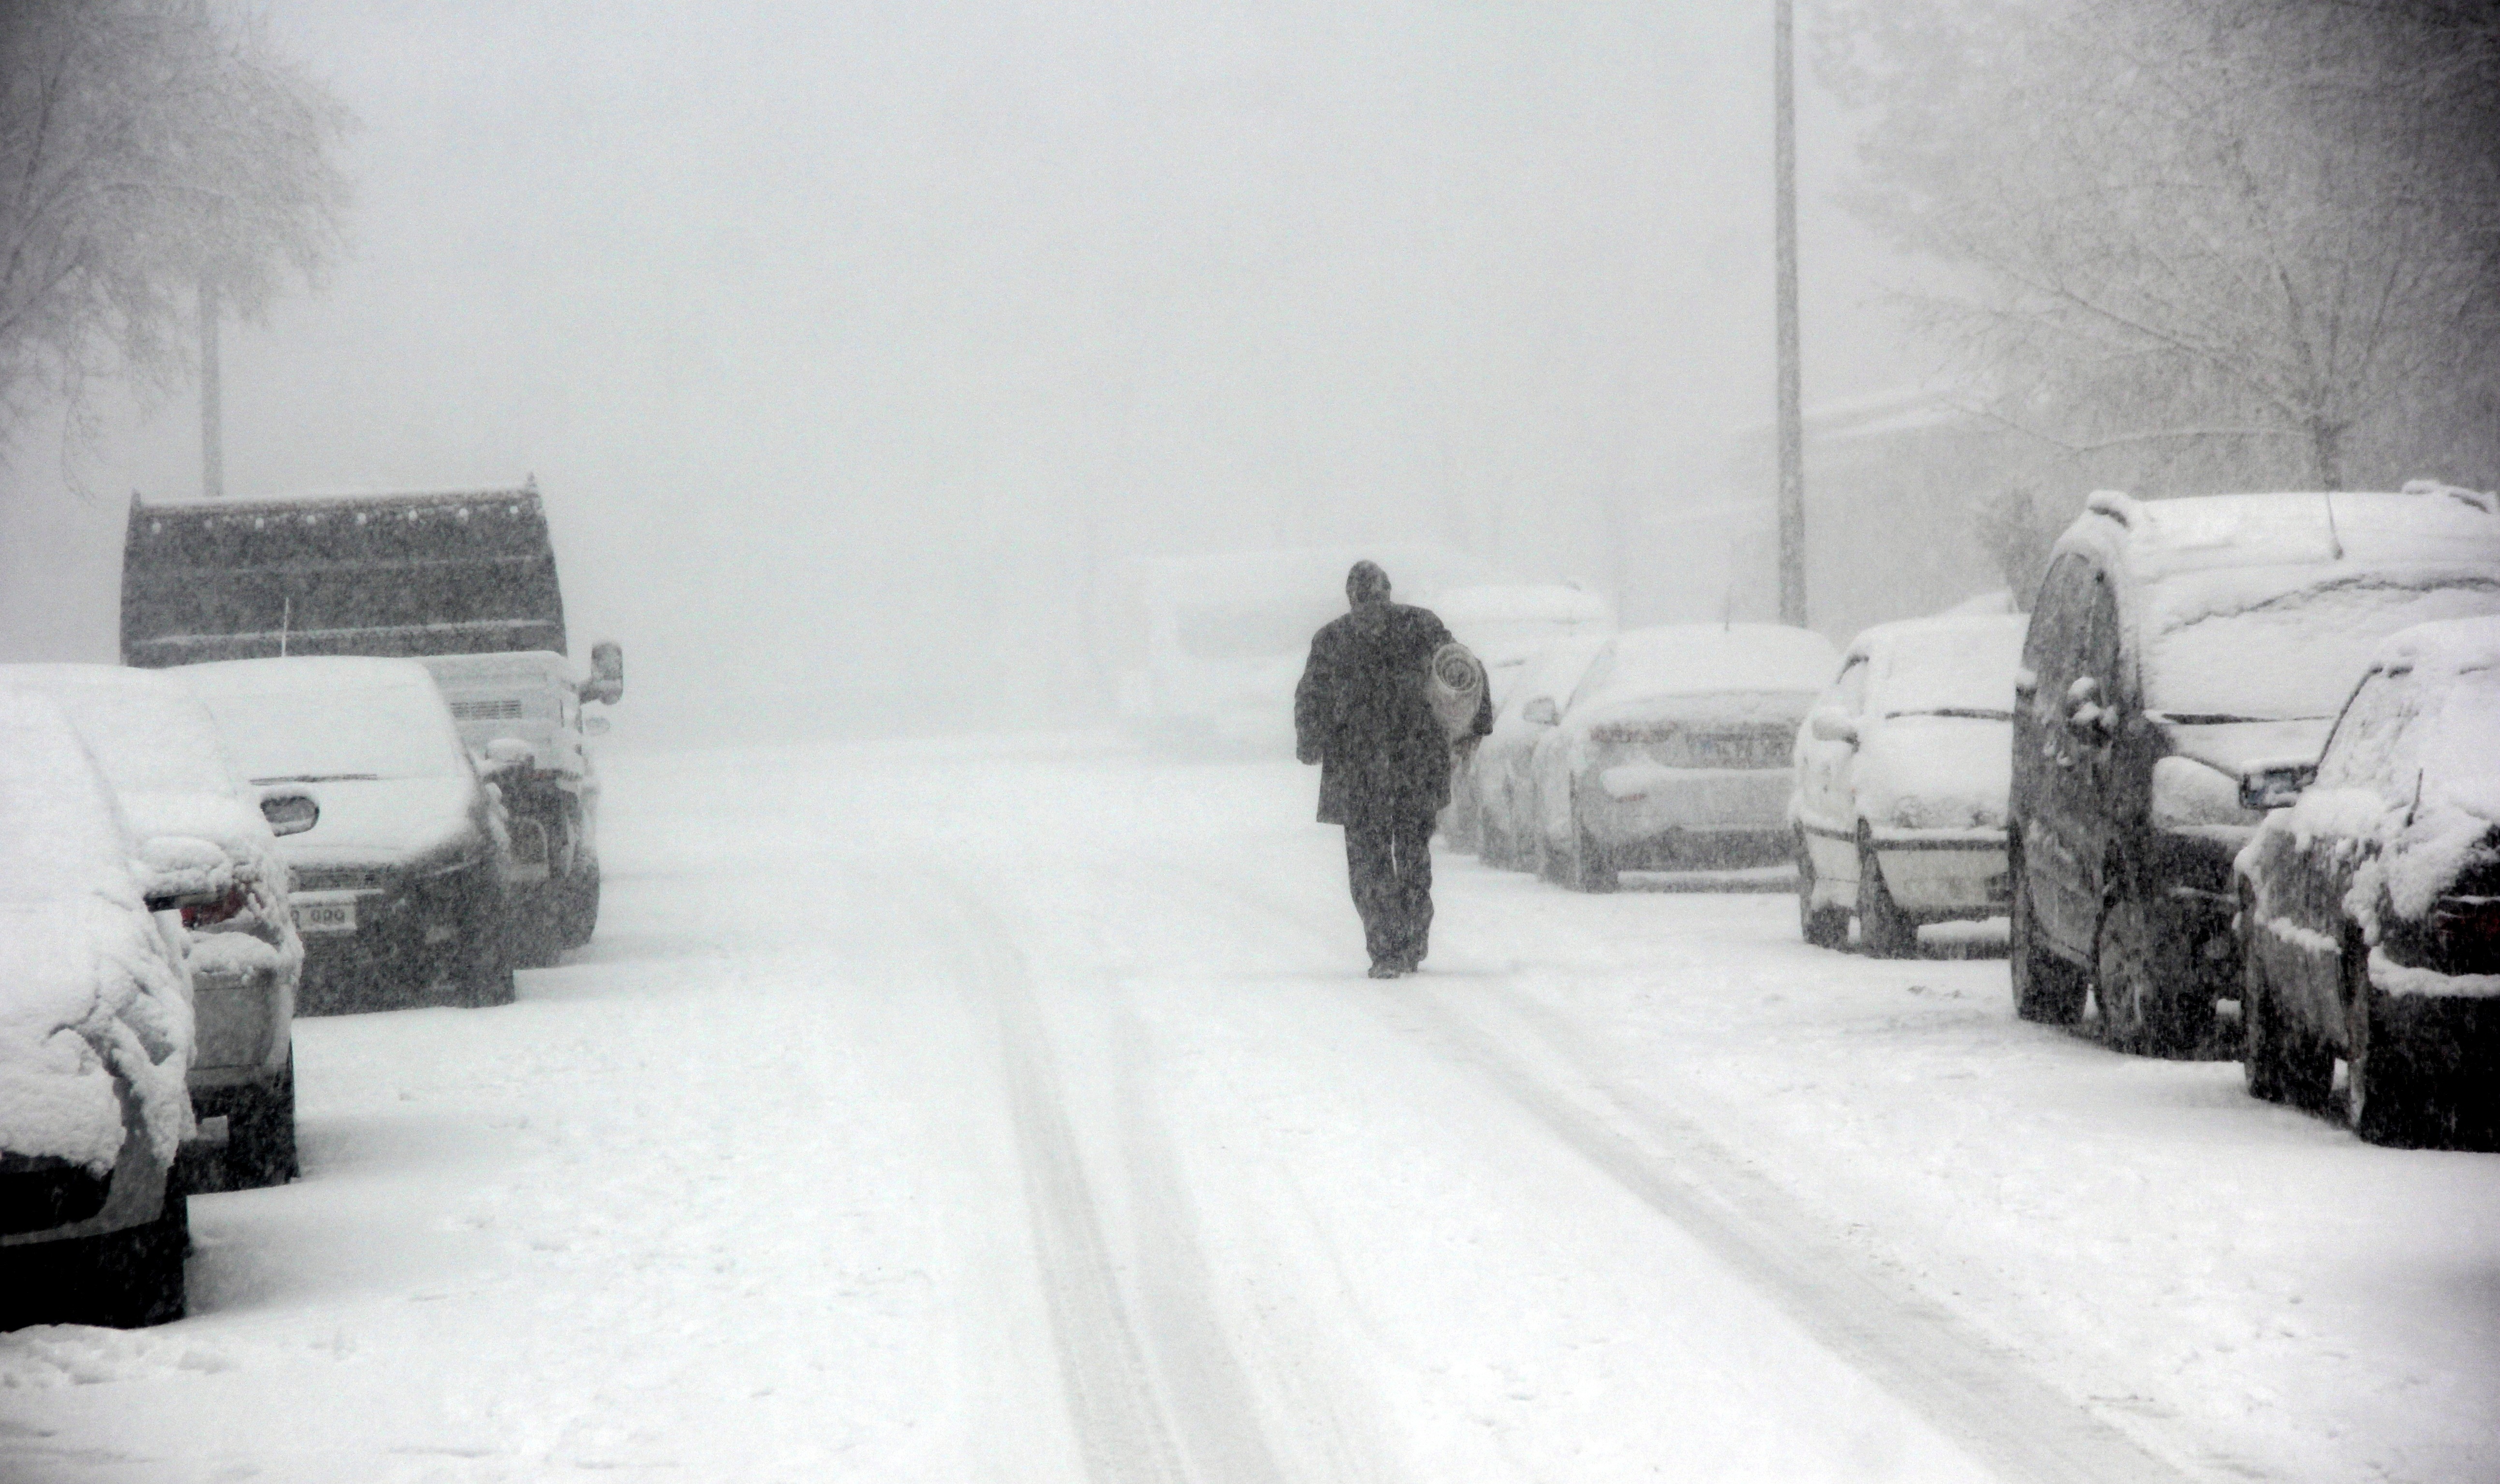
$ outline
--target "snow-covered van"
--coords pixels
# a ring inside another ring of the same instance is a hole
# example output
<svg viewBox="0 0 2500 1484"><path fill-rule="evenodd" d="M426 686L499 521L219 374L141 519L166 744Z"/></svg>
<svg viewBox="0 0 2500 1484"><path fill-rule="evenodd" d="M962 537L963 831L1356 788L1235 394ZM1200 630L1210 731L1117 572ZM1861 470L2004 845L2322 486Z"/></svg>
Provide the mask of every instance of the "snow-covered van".
<svg viewBox="0 0 2500 1484"><path fill-rule="evenodd" d="M1397 602L1429 605L1445 587L1485 581L1492 574L1472 557L1431 546L1389 544L1367 548L1281 548L1188 557L1141 558L1131 565L1118 602L1100 616L1102 643L1113 658L1122 722L1150 741L1185 747L1214 746L1284 753L1293 744L1293 694L1316 630L1348 610L1344 579L1356 560L1374 559L1389 573Z"/></svg>
<svg viewBox="0 0 2500 1484"><path fill-rule="evenodd" d="M311 655L423 658L443 680L465 742L503 793L524 876L515 886L516 949L525 963L546 963L588 939L596 920L599 887L596 831L598 785L583 737L606 729L604 719L583 719L582 704L622 698L622 653L613 643L594 645L586 676L572 666L556 563L536 481L512 488L132 502L126 534L121 601L121 647L125 664L151 668L223 660Z"/></svg>
<svg viewBox="0 0 2500 1484"><path fill-rule="evenodd" d="M2326 1104L2335 1057L2347 1061L2352 1126L2364 1139L2392 1143L2492 1142L2500 1126L2500 617L2422 624L2385 641L2336 722L2314 770L2299 759L2254 765L2242 779L2244 803L2273 809L2236 859L2246 1078L2252 1095L2317 1108Z"/></svg>
<svg viewBox="0 0 2500 1484"><path fill-rule="evenodd" d="M176 902L149 900L160 887L75 729L50 698L0 685L0 1329L46 1322L134 1327L181 1317L183 1310L188 1202L169 1172L194 1123L185 1076L193 1052L193 1010L179 934L164 923ZM203 857L194 862L214 874L214 848L191 839Z"/></svg>
<svg viewBox="0 0 2500 1484"><path fill-rule="evenodd" d="M1863 949L1874 956L1901 956L1913 952L1920 924L2002 915L2007 906L2005 829L2012 706L2026 620L2018 615L1932 617L1874 625L1853 641L1839 673L1796 735L1793 801L1802 936L1817 946L1840 946L1854 909Z"/></svg>
<svg viewBox="0 0 2500 1484"><path fill-rule="evenodd" d="M0 684L45 695L57 705L83 741L136 838L185 837L214 843L231 871L225 889L180 909L194 994L197 1050L187 1077L194 1106L227 1185L283 1184L297 1173L292 1028L304 957L289 900L288 868L277 837L311 829L318 815L311 796L289 785L250 787L232 765L213 719L196 696L170 675L115 665L0 665ZM205 1170L185 1171L194 1189L207 1189Z"/></svg>
<svg viewBox="0 0 2500 1484"><path fill-rule="evenodd" d="M2492 495L2422 483L2400 492L2240 494L2149 501L2100 492L2055 546L2031 614L2018 685L2011 765L2012 973L2017 1010L2026 1018L2068 1023L2080 1018L2088 990L2098 1003L2102 1036L2118 1048L2175 1053L2199 1045L2214 1022L2216 1002L2241 989L2232 862L2264 816L2242 802L2239 777L2253 760L2313 759L2383 638L2419 622L2500 612L2500 518Z"/></svg>

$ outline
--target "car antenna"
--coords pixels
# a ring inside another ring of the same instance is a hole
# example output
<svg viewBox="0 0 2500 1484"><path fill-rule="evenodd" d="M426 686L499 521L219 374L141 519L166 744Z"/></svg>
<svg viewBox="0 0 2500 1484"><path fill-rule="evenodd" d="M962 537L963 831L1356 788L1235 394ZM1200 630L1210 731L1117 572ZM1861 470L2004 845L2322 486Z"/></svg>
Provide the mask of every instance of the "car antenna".
<svg viewBox="0 0 2500 1484"><path fill-rule="evenodd" d="M2341 561L2346 554L2340 536L2340 530L2336 518L2334 491L2327 491L2322 494L2333 551L2333 559Z"/></svg>
<svg viewBox="0 0 2500 1484"><path fill-rule="evenodd" d="M286 657L288 653L288 643L291 627L291 595L282 598L282 610L280 643L280 657Z"/></svg>

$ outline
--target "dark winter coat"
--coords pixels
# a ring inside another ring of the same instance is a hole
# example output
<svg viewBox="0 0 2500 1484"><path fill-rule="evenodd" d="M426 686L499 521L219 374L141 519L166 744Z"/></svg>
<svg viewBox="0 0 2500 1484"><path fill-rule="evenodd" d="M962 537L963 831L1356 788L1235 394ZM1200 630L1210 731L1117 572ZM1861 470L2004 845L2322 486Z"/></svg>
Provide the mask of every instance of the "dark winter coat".
<svg viewBox="0 0 2500 1484"><path fill-rule="evenodd" d="M1317 632L1295 698L1298 756L1323 768L1318 817L1322 823L1366 824L1431 816L1449 802L1452 758L1450 739L1431 709L1428 689L1431 657L1452 637L1437 616L1421 608L1384 602L1364 604ZM1492 729L1490 698L1480 705L1472 733L1480 737Z"/></svg>

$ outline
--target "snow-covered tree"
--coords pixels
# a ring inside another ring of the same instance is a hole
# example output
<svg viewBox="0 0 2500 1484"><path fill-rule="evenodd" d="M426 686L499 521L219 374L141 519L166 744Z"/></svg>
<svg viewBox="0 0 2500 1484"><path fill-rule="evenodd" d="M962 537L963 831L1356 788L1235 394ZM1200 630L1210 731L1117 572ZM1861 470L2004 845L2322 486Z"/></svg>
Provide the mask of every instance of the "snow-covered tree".
<svg viewBox="0 0 2500 1484"><path fill-rule="evenodd" d="M59 396L76 411L83 381L120 374L161 383L185 369L204 281L227 305L249 314L289 278L312 275L336 246L347 187L333 155L348 116L329 91L275 50L259 26L227 18L211 0L7 0L0 4L0 439L13 433L35 400Z"/></svg>
<svg viewBox="0 0 2500 1484"><path fill-rule="evenodd" d="M2182 0L1842 0L1825 31L1826 75L1868 114L1856 206L1905 247L1961 270L1967 292L1924 296L1918 319L1961 357L1976 396L2000 416L2159 490L2290 480L2328 488L2422 473L2490 476L2487 423L2476 468L2457 468L2459 434L2494 385L2487 350L2496 318L2488 241L2470 229L2451 154L2404 148L2400 130L2357 127L2358 111L2323 106L2336 87L2354 97L2357 78L2330 76L2314 42L2331 27L2286 31L2280 5Z"/></svg>

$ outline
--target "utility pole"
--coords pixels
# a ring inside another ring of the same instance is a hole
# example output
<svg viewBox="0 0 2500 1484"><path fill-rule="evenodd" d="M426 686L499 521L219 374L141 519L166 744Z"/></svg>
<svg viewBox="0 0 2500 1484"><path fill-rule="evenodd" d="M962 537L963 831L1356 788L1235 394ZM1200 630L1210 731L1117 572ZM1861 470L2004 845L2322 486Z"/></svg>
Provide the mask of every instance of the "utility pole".
<svg viewBox="0 0 2500 1484"><path fill-rule="evenodd" d="M199 282L198 303L203 467L203 496L221 499L224 491L221 429L221 391L219 350L219 298L213 280L204 275Z"/></svg>
<svg viewBox="0 0 2500 1484"><path fill-rule="evenodd" d="M1807 622L1797 272L1796 175L1793 70L1793 0L1774 0L1776 128L1775 155L1778 404L1778 499L1781 622L1801 627Z"/></svg>

